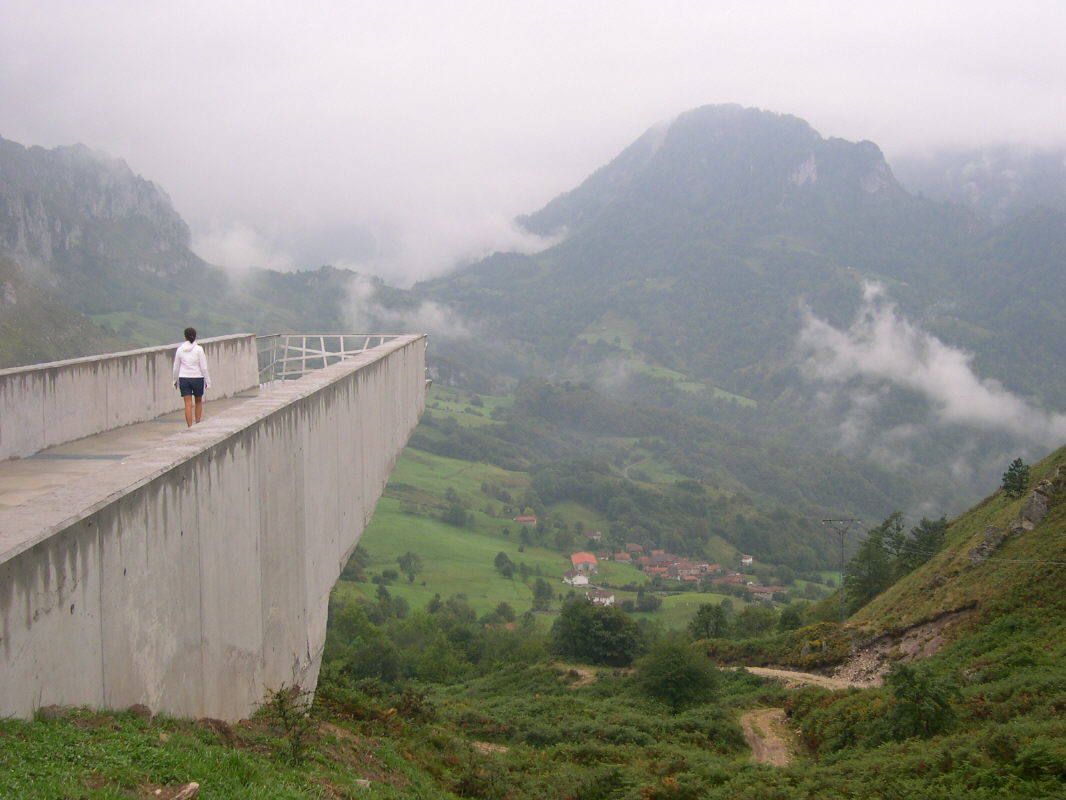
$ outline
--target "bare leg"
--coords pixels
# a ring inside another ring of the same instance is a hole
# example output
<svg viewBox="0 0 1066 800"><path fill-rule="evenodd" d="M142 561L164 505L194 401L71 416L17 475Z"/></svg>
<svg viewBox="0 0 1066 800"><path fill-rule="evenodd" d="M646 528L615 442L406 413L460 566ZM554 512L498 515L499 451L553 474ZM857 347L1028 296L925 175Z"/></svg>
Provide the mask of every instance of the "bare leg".
<svg viewBox="0 0 1066 800"><path fill-rule="evenodd" d="M190 394L183 397L185 419L189 428L193 425L193 398Z"/></svg>
<svg viewBox="0 0 1066 800"><path fill-rule="evenodd" d="M195 422L199 424L202 420L204 403L203 401L203 397L195 397Z"/></svg>

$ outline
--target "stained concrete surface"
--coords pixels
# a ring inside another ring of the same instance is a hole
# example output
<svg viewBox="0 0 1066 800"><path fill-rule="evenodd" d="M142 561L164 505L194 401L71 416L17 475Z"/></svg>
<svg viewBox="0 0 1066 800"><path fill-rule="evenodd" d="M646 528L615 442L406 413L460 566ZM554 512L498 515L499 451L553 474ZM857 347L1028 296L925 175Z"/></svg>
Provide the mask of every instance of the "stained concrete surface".
<svg viewBox="0 0 1066 800"><path fill-rule="evenodd" d="M85 472L70 479L52 478L53 487L14 507L0 508L0 716L30 717L37 708L51 704L122 708L138 703L171 716L239 719L253 712L267 691L294 684L311 689L316 683L324 640L330 590L370 518L392 466L425 408L425 337L412 334L269 389L222 412L209 406L206 422L182 433L182 423L159 422L115 431L90 449L83 439L31 460L55 470L78 463ZM138 440L147 446L119 459Z"/></svg>
<svg viewBox="0 0 1066 800"><path fill-rule="evenodd" d="M160 416L150 421L129 425L52 447L28 457L0 461L0 511L16 507L50 491L66 486L77 480L114 468L116 462L159 445L172 436L187 430L183 410ZM205 400L203 423L218 418L260 395L260 389L249 389L234 397L215 400L208 394Z"/></svg>

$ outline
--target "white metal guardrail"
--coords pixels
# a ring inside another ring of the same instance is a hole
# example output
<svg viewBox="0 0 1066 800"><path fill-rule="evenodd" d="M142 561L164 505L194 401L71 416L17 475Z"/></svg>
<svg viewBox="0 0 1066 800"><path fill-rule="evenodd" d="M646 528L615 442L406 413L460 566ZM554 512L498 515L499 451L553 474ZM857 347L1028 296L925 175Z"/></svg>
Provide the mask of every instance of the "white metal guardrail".
<svg viewBox="0 0 1066 800"><path fill-rule="evenodd" d="M389 342L402 334L317 334L283 334L256 336L260 384L281 380L295 380L313 370L320 369Z"/></svg>

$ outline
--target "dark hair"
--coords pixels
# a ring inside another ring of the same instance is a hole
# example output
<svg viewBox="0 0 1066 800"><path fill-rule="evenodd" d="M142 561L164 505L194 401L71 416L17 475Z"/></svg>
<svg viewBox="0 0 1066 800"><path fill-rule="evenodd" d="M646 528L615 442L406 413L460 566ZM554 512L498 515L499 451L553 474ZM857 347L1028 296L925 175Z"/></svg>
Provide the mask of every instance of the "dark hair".
<svg viewBox="0 0 1066 800"><path fill-rule="evenodd" d="M186 340L191 343L195 341L197 335L196 328L188 327L184 331L184 335Z"/></svg>

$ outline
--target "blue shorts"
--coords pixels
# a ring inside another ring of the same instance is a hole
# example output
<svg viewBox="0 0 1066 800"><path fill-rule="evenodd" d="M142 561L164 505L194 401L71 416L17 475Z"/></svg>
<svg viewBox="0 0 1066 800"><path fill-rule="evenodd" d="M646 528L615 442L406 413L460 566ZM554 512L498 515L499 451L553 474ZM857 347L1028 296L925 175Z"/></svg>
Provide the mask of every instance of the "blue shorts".
<svg viewBox="0 0 1066 800"><path fill-rule="evenodd" d="M182 397L192 395L198 398L203 397L205 378L179 377L178 382L180 394Z"/></svg>

